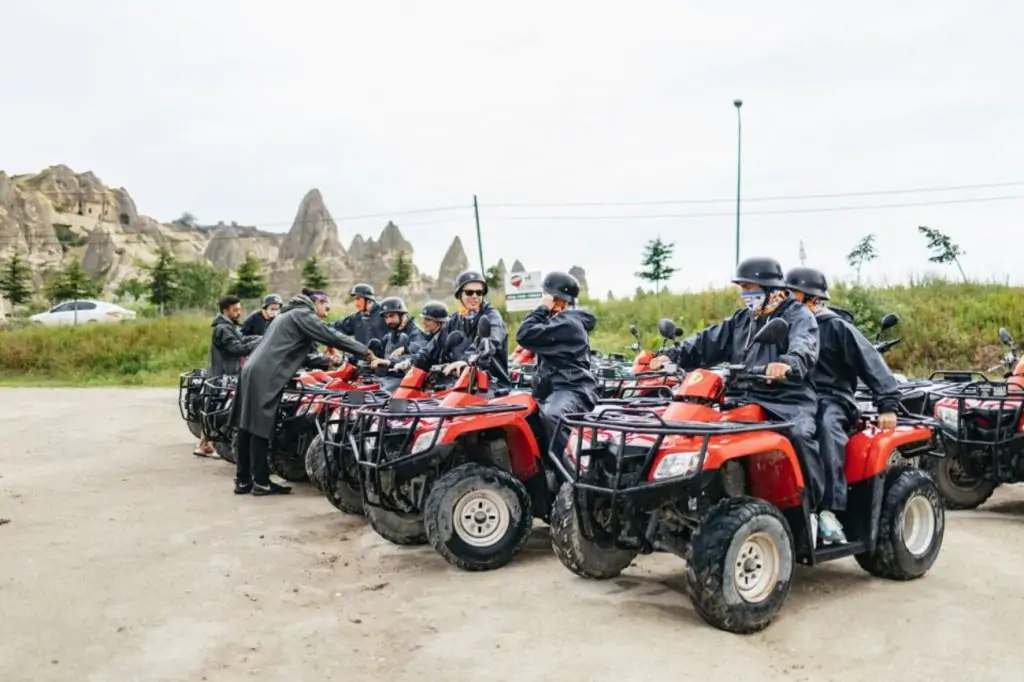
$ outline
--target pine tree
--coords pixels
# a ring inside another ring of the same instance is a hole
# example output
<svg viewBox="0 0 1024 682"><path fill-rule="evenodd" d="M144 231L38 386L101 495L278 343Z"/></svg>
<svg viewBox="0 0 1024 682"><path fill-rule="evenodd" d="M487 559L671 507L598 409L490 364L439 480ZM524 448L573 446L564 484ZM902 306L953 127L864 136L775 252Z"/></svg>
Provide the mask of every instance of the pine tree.
<svg viewBox="0 0 1024 682"><path fill-rule="evenodd" d="M262 270L262 262L250 252L239 266L236 272L236 278L227 292L243 300L261 299L267 292L267 282Z"/></svg>
<svg viewBox="0 0 1024 682"><path fill-rule="evenodd" d="M635 274L638 278L655 283L655 292L660 292L661 283L670 279L678 269L670 266L675 244L663 242L659 237L648 242L645 247L641 264L643 269Z"/></svg>
<svg viewBox="0 0 1024 682"><path fill-rule="evenodd" d="M408 286L412 280L412 265L405 252L399 252L396 258L393 271L388 282L390 286L401 287Z"/></svg>
<svg viewBox="0 0 1024 682"><path fill-rule="evenodd" d="M70 300L77 300L98 297L101 291L101 286L89 277L82 267L80 262L72 259L50 282L46 287L45 294L52 303L57 303Z"/></svg>
<svg viewBox="0 0 1024 682"><path fill-rule="evenodd" d="M487 285L490 290L497 291L502 289L504 285L503 277L497 265L489 266L485 273L485 280Z"/></svg>
<svg viewBox="0 0 1024 682"><path fill-rule="evenodd" d="M3 293L12 306L17 306L26 302L31 298L32 290L30 284L31 270L29 265L21 256L16 247L0 274L0 293Z"/></svg>
<svg viewBox="0 0 1024 682"><path fill-rule="evenodd" d="M157 251L157 260L147 268L148 275L147 285L151 302L160 306L161 314L165 312L167 306L174 302L179 285L176 267L176 260L172 252L162 244Z"/></svg>
<svg viewBox="0 0 1024 682"><path fill-rule="evenodd" d="M323 291L329 286L329 279L327 275L323 270L316 256L312 256L304 262L301 270L302 282L305 287L315 290Z"/></svg>

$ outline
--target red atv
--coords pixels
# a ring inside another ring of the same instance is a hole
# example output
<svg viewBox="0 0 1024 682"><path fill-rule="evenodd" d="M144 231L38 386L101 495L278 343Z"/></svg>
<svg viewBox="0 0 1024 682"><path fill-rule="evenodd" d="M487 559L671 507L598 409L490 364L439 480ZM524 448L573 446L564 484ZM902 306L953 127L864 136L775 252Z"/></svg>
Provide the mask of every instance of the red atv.
<svg viewBox="0 0 1024 682"><path fill-rule="evenodd" d="M493 351L487 339L491 328L486 317L479 322L477 348L451 392L438 403L424 405L415 401L391 399L383 408L360 411L360 448L364 505L371 524L380 535L397 544L431 544L450 564L466 570L490 570L506 565L519 553L531 532L534 516L547 519L556 479L545 466L540 443L543 433L534 399L530 394L492 388L485 368Z"/></svg>
<svg viewBox="0 0 1024 682"><path fill-rule="evenodd" d="M598 392L601 399L618 399L670 397L674 388L678 385L681 379L677 371L672 367L650 370L650 360L663 353L670 345L678 345L683 332L667 319L662 319L658 325L659 333L662 339L662 346L656 351L642 349L640 336L635 325L630 325L629 331L636 341L627 348L637 353L630 372L625 374L614 367L597 368L595 375L598 380Z"/></svg>
<svg viewBox="0 0 1024 682"><path fill-rule="evenodd" d="M989 369L990 374L1004 366L1009 370L1004 375L1004 381L981 380L969 382L937 391L939 398L934 411L945 456L924 458L920 466L931 473L947 507L951 509L973 509L987 501L999 484L1024 482L1024 358L1019 359L1013 340L1006 329L999 329L1000 339L1009 349L1001 364Z"/></svg>
<svg viewBox="0 0 1024 682"><path fill-rule="evenodd" d="M666 550L686 560L686 585L696 612L710 625L734 633L755 633L771 624L788 595L795 562L811 565L850 556L871 574L900 581L918 578L928 570L939 553L944 531L944 512L937 489L927 473L905 466L886 468L891 453L897 448L908 457L933 449L933 430L927 418L906 416L894 432L882 432L863 421L848 441L846 471L850 488L848 510L838 514L850 541L843 545L817 546L804 484L804 469L786 433L792 424L771 422L762 407L752 404L729 408L724 399L727 389L746 381L764 381L764 367L747 370L741 365L731 365L724 377L705 369L690 373L671 404L663 411L611 408L587 415L570 415L563 421L574 429L564 456L551 458L566 481L560 488L552 512L552 542L556 555L569 570L585 578L604 579L616 576L640 554ZM789 327L782 319L770 321L755 337L754 343L785 343Z"/></svg>

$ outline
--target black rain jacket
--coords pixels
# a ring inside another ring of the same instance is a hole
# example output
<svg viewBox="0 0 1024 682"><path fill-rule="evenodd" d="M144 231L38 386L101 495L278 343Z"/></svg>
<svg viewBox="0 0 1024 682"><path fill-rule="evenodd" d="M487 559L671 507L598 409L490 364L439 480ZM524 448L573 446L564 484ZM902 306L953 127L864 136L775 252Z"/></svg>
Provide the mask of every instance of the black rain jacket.
<svg viewBox="0 0 1024 682"><path fill-rule="evenodd" d="M260 342L262 337L256 336L244 336L239 324L220 313L211 321L212 335L207 370L207 379L227 375L237 375L241 370L241 360L252 352Z"/></svg>
<svg viewBox="0 0 1024 682"><path fill-rule="evenodd" d="M592 403L597 401L597 382L591 370L589 339L589 333L596 327L596 318L588 311L581 309L570 309L554 315L544 306L539 306L524 318L517 332L516 340L519 345L535 354L537 359L535 395L539 400L556 391L568 391L587 395Z"/></svg>
<svg viewBox="0 0 1024 682"><path fill-rule="evenodd" d="M505 386L511 385L508 373L508 330L498 311L485 302L479 314L466 316L459 312L451 315L446 323L412 358L412 365L425 370L444 361L449 362L465 360L467 356L474 347L478 320L482 317L487 317L491 325L489 338L494 351L487 370L492 379L498 384ZM457 330L461 331L465 336L464 341L442 357L448 335Z"/></svg>

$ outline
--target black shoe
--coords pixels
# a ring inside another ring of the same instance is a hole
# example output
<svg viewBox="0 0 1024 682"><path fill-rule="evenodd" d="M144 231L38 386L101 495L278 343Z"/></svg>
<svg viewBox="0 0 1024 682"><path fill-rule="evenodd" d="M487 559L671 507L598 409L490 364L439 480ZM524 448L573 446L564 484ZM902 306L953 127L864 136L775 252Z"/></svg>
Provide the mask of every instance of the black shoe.
<svg viewBox="0 0 1024 682"><path fill-rule="evenodd" d="M235 483L234 492L236 495L249 494L253 489L253 482L240 482L236 481Z"/></svg>
<svg viewBox="0 0 1024 682"><path fill-rule="evenodd" d="M292 488L288 486L283 486L270 481L266 486L258 484L253 484L252 489L252 495L257 496L276 495L291 494Z"/></svg>

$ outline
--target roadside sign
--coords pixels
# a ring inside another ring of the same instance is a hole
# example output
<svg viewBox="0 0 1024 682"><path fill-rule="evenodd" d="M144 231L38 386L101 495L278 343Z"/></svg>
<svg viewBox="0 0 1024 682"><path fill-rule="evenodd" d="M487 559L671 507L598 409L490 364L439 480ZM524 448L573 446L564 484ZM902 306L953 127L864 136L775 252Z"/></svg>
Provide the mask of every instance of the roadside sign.
<svg viewBox="0 0 1024 682"><path fill-rule="evenodd" d="M542 284L544 273L539 270L527 273L521 272L509 273L505 274L505 290L506 310L510 312L527 311L532 310L539 305L542 295Z"/></svg>

